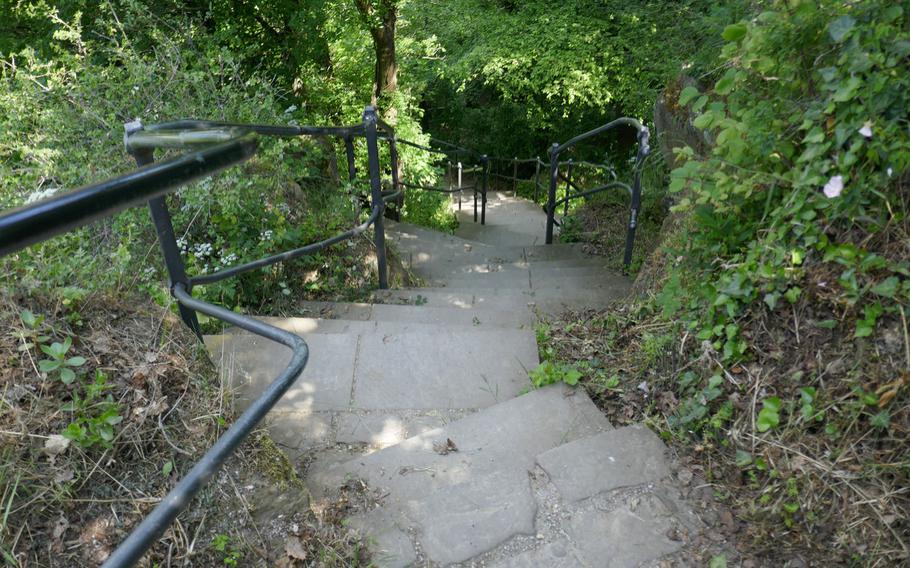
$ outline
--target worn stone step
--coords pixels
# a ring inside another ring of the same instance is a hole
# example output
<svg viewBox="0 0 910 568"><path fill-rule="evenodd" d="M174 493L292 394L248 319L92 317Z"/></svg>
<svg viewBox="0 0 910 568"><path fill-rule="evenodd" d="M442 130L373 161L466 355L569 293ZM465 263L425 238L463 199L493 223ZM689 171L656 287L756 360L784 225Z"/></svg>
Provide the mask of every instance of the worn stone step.
<svg viewBox="0 0 910 568"><path fill-rule="evenodd" d="M310 359L301 376L275 407L275 411L298 412L345 410L482 408L514 396L528 388L527 370L538 365L537 347L532 331L503 329L449 329L437 326L422 326L419 331L405 330L393 323L377 322L348 322L352 325L359 323L378 324L378 328L341 333L298 332L310 345ZM205 337L206 343L227 384L238 389L236 402L242 408L263 391L290 360L290 350L258 336L225 334Z"/></svg>
<svg viewBox="0 0 910 568"><path fill-rule="evenodd" d="M528 475L538 455L568 442L610 430L611 425L583 391L560 385L554 385L504 402L477 412L442 428L429 431L388 448L315 473L309 477L310 486L328 490L338 487L348 477L360 478L384 496L381 505L364 524L368 534L379 533L389 526L414 534L421 551L429 560L443 565L468 560L519 534L533 534L537 505L531 490Z"/></svg>
<svg viewBox="0 0 910 568"><path fill-rule="evenodd" d="M567 290L550 288L544 288L521 291L510 289L489 288L485 289L452 287L416 288L378 291L373 294L377 301L389 303L398 303L417 304L438 307L448 306L466 309L490 307L501 310L515 310L526 309L537 310L547 313L555 313L567 308L605 307L628 294L630 284L626 281L620 281L613 287L574 289Z"/></svg>
<svg viewBox="0 0 910 568"><path fill-rule="evenodd" d="M628 278L609 269L597 267L541 267L532 266L526 269L484 273L462 274L444 279L445 287L463 288L543 289L547 288L560 289L580 289L625 287Z"/></svg>
<svg viewBox="0 0 910 568"><path fill-rule="evenodd" d="M642 425L632 425L568 443L537 456L537 462L546 472L565 500L575 502L615 489L657 481L669 475L667 460L665 456L666 448L654 432Z"/></svg>
<svg viewBox="0 0 910 568"><path fill-rule="evenodd" d="M471 261L463 264L456 261L450 262L443 266L438 264L431 270L427 267L416 267L413 272L428 282L444 283L447 279L470 276L477 274L518 272L525 272L530 269L547 271L553 269L585 268L592 269L610 270L607 266L607 259L602 257L574 258L540 261L536 260L526 260L522 259L508 262L500 260L484 260L480 262Z"/></svg>
<svg viewBox="0 0 910 568"><path fill-rule="evenodd" d="M360 321L371 321L423 323L446 326L476 326L521 328L534 324L536 320L533 315L525 311L499 310L488 307L484 308L470 309L457 308L385 304L366 304L342 302L299 302L298 307L304 315L326 319L342 319Z"/></svg>

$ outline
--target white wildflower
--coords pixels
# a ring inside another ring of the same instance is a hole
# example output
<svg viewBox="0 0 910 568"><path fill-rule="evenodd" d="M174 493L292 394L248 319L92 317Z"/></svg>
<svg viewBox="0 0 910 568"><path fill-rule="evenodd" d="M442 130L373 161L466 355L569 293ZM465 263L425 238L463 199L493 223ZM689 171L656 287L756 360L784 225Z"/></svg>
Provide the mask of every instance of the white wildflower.
<svg viewBox="0 0 910 568"><path fill-rule="evenodd" d="M872 121L866 121L862 127L858 131L861 135L867 138L871 139L872 135Z"/></svg>
<svg viewBox="0 0 910 568"><path fill-rule="evenodd" d="M835 198L840 195L844 187L843 176L840 175L836 175L831 177L822 190L827 198Z"/></svg>
<svg viewBox="0 0 910 568"><path fill-rule="evenodd" d="M889 178L892 177L893 171L894 170L890 167L888 167L886 171L887 174Z"/></svg>

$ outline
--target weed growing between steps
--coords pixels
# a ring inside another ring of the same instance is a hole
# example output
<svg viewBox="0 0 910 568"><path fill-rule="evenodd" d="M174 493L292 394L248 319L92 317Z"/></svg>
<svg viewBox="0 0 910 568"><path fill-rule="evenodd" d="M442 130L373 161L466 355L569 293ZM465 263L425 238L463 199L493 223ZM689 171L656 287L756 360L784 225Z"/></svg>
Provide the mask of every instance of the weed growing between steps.
<svg viewBox="0 0 910 568"><path fill-rule="evenodd" d="M0 416L0 497L4 513L0 527L0 555L7 566L97 566L210 447L232 420L229 396L220 387L217 374L195 339L169 311L138 295L124 299L94 294L80 302L64 302L46 297L3 295L0 299L0 401L4 409ZM363 559L362 545L335 521L327 521L309 509L308 494L275 444L261 432L253 435L146 556L161 565L271 565L285 556L285 540L298 534L335 535L315 540L325 550L314 552L306 565L320 565L318 558ZM277 503L294 501L296 517L271 515ZM268 491L281 490L280 498Z"/></svg>

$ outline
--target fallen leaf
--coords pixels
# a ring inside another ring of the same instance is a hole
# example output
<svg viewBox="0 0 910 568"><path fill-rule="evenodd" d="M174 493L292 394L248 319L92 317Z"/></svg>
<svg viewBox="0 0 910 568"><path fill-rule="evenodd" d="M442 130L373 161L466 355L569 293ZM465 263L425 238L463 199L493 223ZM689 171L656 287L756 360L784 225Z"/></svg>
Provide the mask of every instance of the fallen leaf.
<svg viewBox="0 0 910 568"><path fill-rule="evenodd" d="M70 445L71 441L63 436L58 434L51 434L45 442L44 447L44 452L52 459L64 452Z"/></svg>
<svg viewBox="0 0 910 568"><path fill-rule="evenodd" d="M435 452L441 455L446 455L453 452L457 452L458 449L454 442L448 437L444 442L438 442L434 443L433 447Z"/></svg>
<svg viewBox="0 0 910 568"><path fill-rule="evenodd" d="M74 478L74 474L73 470L68 468L61 471L55 476L54 481L58 484L73 480Z"/></svg>
<svg viewBox="0 0 910 568"><path fill-rule="evenodd" d="M61 516L57 520L52 531L52 535L54 540L59 540L70 526L70 524L65 517Z"/></svg>
<svg viewBox="0 0 910 568"><path fill-rule="evenodd" d="M301 542L298 537L292 536L287 539L285 548L285 552L288 557L300 560L306 560L308 555Z"/></svg>

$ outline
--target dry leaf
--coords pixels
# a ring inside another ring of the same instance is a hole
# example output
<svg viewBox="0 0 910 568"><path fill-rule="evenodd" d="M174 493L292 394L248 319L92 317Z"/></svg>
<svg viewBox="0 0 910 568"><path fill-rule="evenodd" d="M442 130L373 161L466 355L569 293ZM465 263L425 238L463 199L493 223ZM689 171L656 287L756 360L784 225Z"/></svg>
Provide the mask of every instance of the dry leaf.
<svg viewBox="0 0 910 568"><path fill-rule="evenodd" d="M457 452L458 449L454 442L448 437L444 442L438 442L434 443L433 447L435 452L441 455L446 455L453 452Z"/></svg>
<svg viewBox="0 0 910 568"><path fill-rule="evenodd" d="M300 560L306 560L308 555L299 538L291 535L286 541L285 552L288 557Z"/></svg>
<svg viewBox="0 0 910 568"><path fill-rule="evenodd" d="M58 434L51 434L45 442L44 447L44 453L52 459L65 451L70 445L71 441L63 436Z"/></svg>

